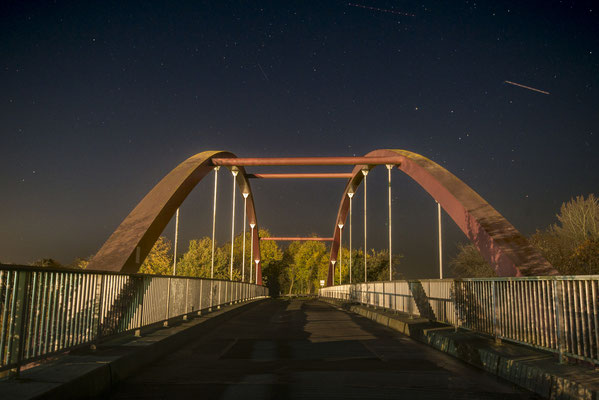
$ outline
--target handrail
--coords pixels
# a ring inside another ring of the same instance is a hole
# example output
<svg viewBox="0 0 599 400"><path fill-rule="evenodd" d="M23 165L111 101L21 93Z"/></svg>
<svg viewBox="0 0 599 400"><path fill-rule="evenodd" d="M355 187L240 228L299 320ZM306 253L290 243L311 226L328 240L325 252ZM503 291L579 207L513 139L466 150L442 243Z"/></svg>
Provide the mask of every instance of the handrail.
<svg viewBox="0 0 599 400"><path fill-rule="evenodd" d="M457 329L466 329L493 336L497 340L506 340L557 353L561 361L568 357L599 364L599 275L577 276L501 277L496 278L430 279L359 283L326 287L319 290L319 296L348 301L398 311L452 325Z"/></svg>
<svg viewBox="0 0 599 400"><path fill-rule="evenodd" d="M16 376L22 364L78 347L93 344L104 338L128 332L140 334L142 328L159 323L167 325L170 319L190 316L228 304L268 296L268 288L244 282L192 277L115 273L103 271L73 270L15 265L0 265L0 376Z"/></svg>

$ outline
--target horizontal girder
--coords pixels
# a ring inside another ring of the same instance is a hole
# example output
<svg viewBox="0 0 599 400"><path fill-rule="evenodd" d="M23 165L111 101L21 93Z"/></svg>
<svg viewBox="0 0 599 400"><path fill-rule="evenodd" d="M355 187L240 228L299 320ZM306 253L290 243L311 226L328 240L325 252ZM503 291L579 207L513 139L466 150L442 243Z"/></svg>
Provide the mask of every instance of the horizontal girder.
<svg viewBox="0 0 599 400"><path fill-rule="evenodd" d="M318 179L329 178L343 178L348 179L352 177L352 173L272 173L268 174L248 174L247 177L251 179L289 179L314 178Z"/></svg>
<svg viewBox="0 0 599 400"><path fill-rule="evenodd" d="M389 157L279 157L257 158L212 158L213 165L218 166L311 166L334 165L371 165L394 164L399 164L401 159L397 156Z"/></svg>

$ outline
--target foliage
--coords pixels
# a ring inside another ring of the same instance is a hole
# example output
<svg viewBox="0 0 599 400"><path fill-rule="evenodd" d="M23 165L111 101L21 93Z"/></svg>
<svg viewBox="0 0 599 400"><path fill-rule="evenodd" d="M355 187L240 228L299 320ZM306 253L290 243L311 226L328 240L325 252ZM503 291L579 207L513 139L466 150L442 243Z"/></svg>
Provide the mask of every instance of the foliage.
<svg viewBox="0 0 599 400"><path fill-rule="evenodd" d="M497 275L494 270L481 255L475 245L471 243L467 244L459 244L458 247L459 251L455 258L452 259L449 264L454 277L463 278L486 277L492 277Z"/></svg>
<svg viewBox="0 0 599 400"><path fill-rule="evenodd" d="M561 205L560 212L556 215L558 222L545 230L537 230L530 238L530 243L563 275L599 274L599 199L592 194L587 197L578 196ZM450 262L455 277L472 277L493 276L495 271L486 263L473 244L459 245L459 254Z"/></svg>
<svg viewBox="0 0 599 400"><path fill-rule="evenodd" d="M285 280L284 273L286 262L284 260L284 254L276 241L260 241L260 245L261 265L263 284L268 286L270 291L273 295L277 295L281 291L282 282ZM270 237L270 231L261 229L259 232L259 237Z"/></svg>
<svg viewBox="0 0 599 400"><path fill-rule="evenodd" d="M45 258L37 260L29 265L34 266L41 267L54 268L64 268L64 266L59 262L51 258Z"/></svg>
<svg viewBox="0 0 599 400"><path fill-rule="evenodd" d="M77 269L86 269L90 261L91 257L85 258L83 258L77 257L70 266L70 268Z"/></svg>
<svg viewBox="0 0 599 400"><path fill-rule="evenodd" d="M199 239L190 240L188 250L177 262L177 275L208 278L211 276L212 244L212 239L208 237L204 237Z"/></svg>
<svg viewBox="0 0 599 400"><path fill-rule="evenodd" d="M172 274L172 263L173 259L171 253L171 249L172 247L170 242L166 237L160 236L152 248L139 270L140 273L159 275L168 275Z"/></svg>
<svg viewBox="0 0 599 400"><path fill-rule="evenodd" d="M380 281L389 280L389 254L387 249L379 251L371 249L367 256L367 281ZM354 249L352 252L352 283L364 282L364 253L362 249ZM344 249L342 261L342 273L343 283L349 283L349 261L347 256L349 253L349 249ZM398 279L402 276L399 272L402 255L394 254L392 264L392 275L393 279ZM338 271L334 282L338 283Z"/></svg>
<svg viewBox="0 0 599 400"><path fill-rule="evenodd" d="M599 274L599 238L595 238L593 239L587 239L575 248L572 256L572 265L574 266L574 270L583 274Z"/></svg>
<svg viewBox="0 0 599 400"><path fill-rule="evenodd" d="M295 283L295 293L315 293L319 286L319 278L327 275L329 262L326 245L324 243L315 241L306 241L304 242L292 242L286 251L289 254L291 262L287 267L286 273L290 282L288 292L289 294L293 293Z"/></svg>
<svg viewBox="0 0 599 400"><path fill-rule="evenodd" d="M599 238L599 198L594 197L594 194L590 194L586 199L582 195L572 199L567 203L563 203L557 216L559 224L553 227L557 234L573 241L577 246L587 240L591 240Z"/></svg>
<svg viewBox="0 0 599 400"><path fill-rule="evenodd" d="M599 199L592 194L587 197L579 196L561 205L559 214L557 214L558 223L554 224L544 231L537 231L530 240L537 247L546 258L560 273L569 275L586 274L599 274Z"/></svg>

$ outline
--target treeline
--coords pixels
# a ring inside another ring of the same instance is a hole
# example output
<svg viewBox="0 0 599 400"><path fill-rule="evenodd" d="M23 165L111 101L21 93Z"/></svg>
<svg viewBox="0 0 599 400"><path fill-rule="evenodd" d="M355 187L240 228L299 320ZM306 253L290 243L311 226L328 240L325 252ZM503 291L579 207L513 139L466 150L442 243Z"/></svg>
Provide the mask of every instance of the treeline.
<svg viewBox="0 0 599 400"><path fill-rule="evenodd" d="M269 287L272 294L294 294L315 293L320 286L320 281L327 279L329 260L329 247L320 241L291 242L286 248L282 248L276 241L261 241L260 246L263 283ZM190 241L187 251L177 258L176 275L207 278L211 276L212 260L212 240L208 236ZM173 274L173 255L171 242L166 237L160 237L139 270L140 273L164 275ZM252 271L251 281L255 283L255 265L250 257L251 233L246 233L245 265L243 265L243 238L241 234L235 237L233 247L233 280L241 280L243 273L244 281L250 281L250 271ZM389 263L388 252L371 250L367 255L368 273L368 280L376 280L389 279ZM220 246L215 246L214 269L214 279L229 279L231 268L230 259L232 243L228 242ZM352 282L364 282L364 256L362 250L352 250ZM349 250L343 247L341 277L343 283L349 283ZM400 256L393 256L393 270L399 266ZM269 230L259 230L260 237L270 237ZM339 268L336 264L335 284L339 284Z"/></svg>
<svg viewBox="0 0 599 400"><path fill-rule="evenodd" d="M580 275L599 274L599 199L592 194L587 197L578 196L561 205L559 212L556 216L558 221L544 230L537 230L529 239L530 243L543 254L546 259L563 275ZM483 258L473 244L459 245L459 253L450 263L455 277L486 277L495 276L494 270Z"/></svg>
<svg viewBox="0 0 599 400"><path fill-rule="evenodd" d="M599 199L592 194L587 197L579 196L562 205L557 216L557 222L544 230L538 230L528 239L562 275L599 274ZM260 241L263 283L268 285L272 294L292 294L315 293L320 286L320 281L327 279L329 264L329 246L317 241L293 242L284 248L274 241ZM189 241L187 250L178 257L176 275L207 278L211 277L212 242L209 237ZM494 270L482 257L473 244L459 245L459 254L449 263L454 277L488 277L495 276ZM139 273L166 275L173 274L173 251L171 242L166 237L160 237L141 266ZM233 239L233 280L239 280L250 281L250 270L253 274L251 281L255 283L255 265L250 255L251 238L249 231L246 235L245 269L242 262L243 254L243 238L241 234ZM389 255L387 250L377 251L371 249L367 255L368 281L389 280ZM215 246L214 279L230 279L231 242ZM354 249L351 254L353 283L364 282L364 252L360 249ZM339 279L339 262L335 267L334 284L349 283L349 249L343 248L339 257L342 261L341 275ZM79 258L69 265L63 265L52 259L42 259L31 265L56 268L83 269L87 267L88 259ZM393 255L393 279L403 279L394 271L399 271L401 255ZM260 237L270 237L268 230L259 230Z"/></svg>

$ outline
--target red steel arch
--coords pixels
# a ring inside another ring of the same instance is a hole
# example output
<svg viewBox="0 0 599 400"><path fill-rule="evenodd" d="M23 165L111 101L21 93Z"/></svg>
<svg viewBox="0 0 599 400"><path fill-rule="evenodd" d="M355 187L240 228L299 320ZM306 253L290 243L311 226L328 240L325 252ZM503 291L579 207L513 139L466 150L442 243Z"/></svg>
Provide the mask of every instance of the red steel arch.
<svg viewBox="0 0 599 400"><path fill-rule="evenodd" d="M117 271L128 273L136 273L156 241L179 207L195 186L209 173L214 170L211 158L237 158L233 153L221 151L205 151L189 158L180 164L162 179L138 204L116 229L89 263L88 269L96 270ZM248 223L255 223L253 246L253 251L256 259L260 259L259 233L252 192L244 167L229 167L239 169L236 181L242 192L249 193L247 200L247 213ZM261 265L257 265L257 283L262 285Z"/></svg>
<svg viewBox="0 0 599 400"><path fill-rule="evenodd" d="M532 247L526 238L521 234L498 212L471 188L443 167L423 156L405 150L393 149L383 149L370 152L364 157L399 157L400 163L396 166L414 180L435 199L478 249L483 257L492 265L499 276L535 276L558 275L558 271L536 250ZM355 192L363 179L361 171L365 166L372 170L374 165L356 165L344 190L335 224L330 260L337 260L339 248L340 232L338 224L345 224L349 208L348 192ZM333 285L333 264L329 263L327 286Z"/></svg>

